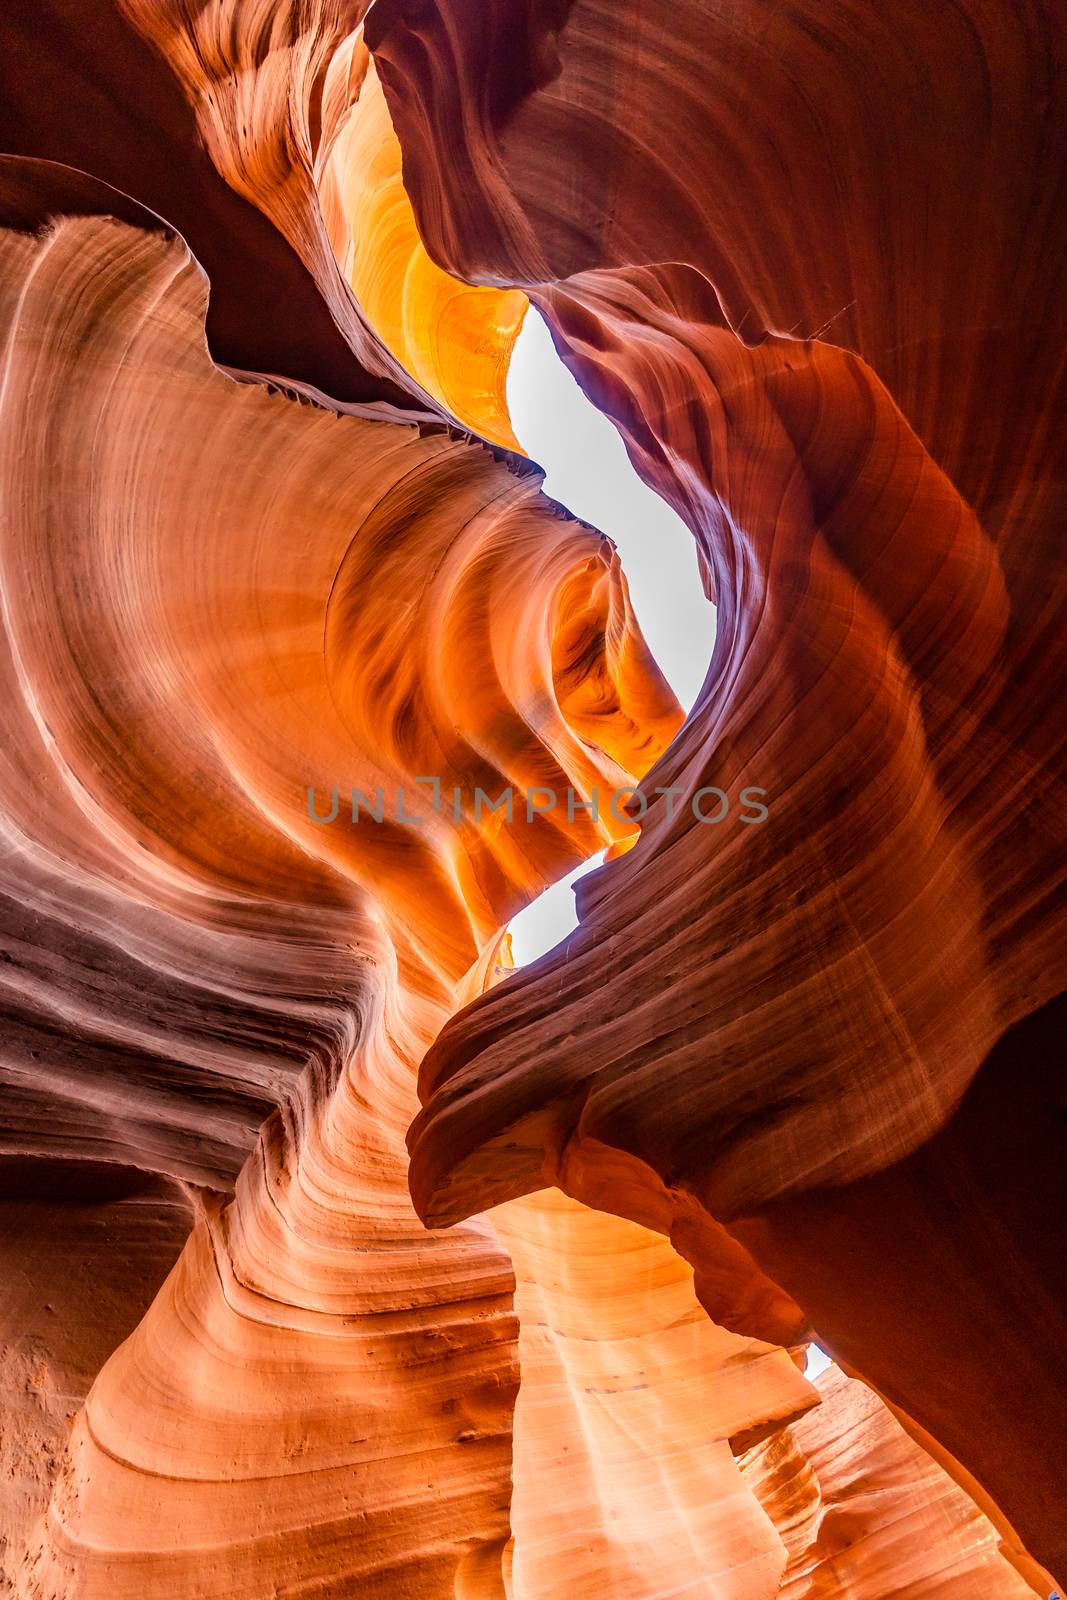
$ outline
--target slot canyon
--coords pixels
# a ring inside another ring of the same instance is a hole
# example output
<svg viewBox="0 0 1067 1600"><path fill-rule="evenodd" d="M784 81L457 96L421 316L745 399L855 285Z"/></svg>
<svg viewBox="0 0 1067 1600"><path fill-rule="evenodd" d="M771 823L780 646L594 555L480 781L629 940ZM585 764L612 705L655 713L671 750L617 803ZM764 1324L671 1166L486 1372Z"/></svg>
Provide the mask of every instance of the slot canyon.
<svg viewBox="0 0 1067 1600"><path fill-rule="evenodd" d="M1058 0L26 0L22 0L0 9L0 897L0 1597L57 1600L1057 1600L1067 1575L1067 818L1063 529L1067 511L1067 16Z"/></svg>

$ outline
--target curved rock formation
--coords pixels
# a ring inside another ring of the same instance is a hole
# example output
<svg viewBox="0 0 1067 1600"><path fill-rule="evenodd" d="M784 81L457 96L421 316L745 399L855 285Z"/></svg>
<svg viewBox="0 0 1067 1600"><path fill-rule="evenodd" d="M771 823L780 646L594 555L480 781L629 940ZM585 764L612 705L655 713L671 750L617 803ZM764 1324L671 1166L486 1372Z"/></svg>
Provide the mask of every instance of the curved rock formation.
<svg viewBox="0 0 1067 1600"><path fill-rule="evenodd" d="M1064 1167L1054 1162L1056 1024L1030 1031L1034 1056L1013 1053L1011 1029L1062 993L1064 906L1061 570L1054 544L1064 476L1063 252L1054 247L1067 104L1053 81L1065 48L1061 17L1048 6L910 7L891 24L861 5L831 22L813 5L718 7L494 7L494 26L473 29L453 1L379 0L366 26L400 137L419 225L435 259L470 279L522 285L546 312L562 354L623 431L638 467L691 523L720 603L715 658L695 714L644 786L650 803L637 848L582 886L582 926L561 951L499 989L448 1028L421 1072L427 1110L413 1128L413 1192L424 1216L443 1222L550 1182L613 1205L602 1162L633 1174L612 1207L643 1220L662 1213L699 1270L693 1211L727 1224L844 1354L972 1470L1044 1558L1062 1566L1063 1471L1048 1439L1066 1421L1054 1354L1065 1334L1060 1245ZM765 790L771 821L747 832L701 826L689 802L710 785L732 796L747 782ZM967 1204L943 1207L932 1230L918 1149L943 1130ZM986 1142L1016 1102L1049 1188L1035 1189L1031 1166L992 1170ZM903 1263L927 1315L905 1320L893 1269ZM884 1200L849 1227L859 1185L881 1178ZM997 1047L1032 1079L1021 1095L995 1073ZM1008 1259L1011 1303L990 1326L984 1314ZM1019 1337L1035 1380L1018 1404ZM982 1403L962 1416L953 1398L960 1383ZM943 1305L947 1255L956 1292Z"/></svg>
<svg viewBox="0 0 1067 1600"><path fill-rule="evenodd" d="M359 99L331 147L328 165L318 182L325 215L335 218L330 240L358 300L378 334L403 365L448 412L479 435L520 451L509 421L504 389L509 356L529 301L520 291L467 286L434 265L422 245L401 176L401 153L372 63L361 82Z"/></svg>
<svg viewBox="0 0 1067 1600"><path fill-rule="evenodd" d="M5 93L0 111L0 150L7 154L51 161L104 181L149 209L187 240L213 284L206 322L213 355L225 366L297 381L345 404L381 403L410 408L414 385L365 326L330 256L321 223L312 229L320 248L305 261L297 240L282 234L267 219L274 186L265 183L255 205L231 188L204 146L204 126L156 45L169 19L168 9L152 7L147 38L133 26L138 8L109 0L95 8L90 28L79 0L47 0L41 5L15 0L3 17ZM210 26L211 8L203 9L202 26ZM275 104L269 129L273 135L279 108Z"/></svg>
<svg viewBox="0 0 1067 1600"><path fill-rule="evenodd" d="M257 1121L275 1105L231 1208L207 1194L187 1249L141 1329L106 1368L79 1424L30 1592L173 1594L215 1562L239 1593L274 1551L274 1580L421 1584L421 1593L450 1592L455 1569L507 1535L510 1406L514 1384L509 1264L484 1227L427 1239L406 1199L403 1133L415 1105L412 1066L455 1002L455 986L526 892L611 836L590 823L560 829L549 816L493 832L471 820L471 795L511 779L579 788L630 772L571 733L554 703L594 673L603 749L651 760L677 722L673 700L634 639L622 579L604 540L538 500L536 476L511 474L475 442L305 410L213 371L202 340L205 283L184 248L103 220L64 224L42 240L5 235L6 365L3 426L7 528L3 568L13 738L7 779L8 887L29 929L8 980L23 1009L4 1096L13 1154L133 1162L219 1190L247 1152ZM316 823L322 795L401 784L407 821ZM452 677L457 638L482 630L478 659L499 664L478 686ZM411 780L425 768L464 796L458 824ZM430 571L401 622L395 596ZM408 1407L403 1428L384 1396L393 1388ZM117 1515L126 1557L106 1555ZM262 1517L263 1481L274 1474L270 1515ZM373 1465L374 1497L352 1487ZM575 629L574 587L585 597L584 623ZM642 723L627 708L636 672Z"/></svg>
<svg viewBox="0 0 1067 1600"><path fill-rule="evenodd" d="M68 0L5 15L11 74L0 143L0 581L4 691L0 1162L15 1294L5 1315L1 1583L22 1600L208 1597L693 1600L1020 1600L1053 1588L1039 1561L1063 1562L1056 1358L1066 1303L1057 1229L1062 888L1059 578L1052 538L1062 478L1062 266L1049 250L1063 148L1059 21L1040 5L906 6L893 27L870 5L606 6L599 0L379 0L276 3L115 0L86 21ZM568 363L619 427L641 472L690 522L720 617L708 683L686 725L642 638L611 541L560 511L513 448L502 377L529 295ZM526 972L511 971L505 923L540 888L605 846L609 864L581 885L579 931ZM802 1376L813 1328L855 1375ZM628 809L588 803L641 784Z"/></svg>

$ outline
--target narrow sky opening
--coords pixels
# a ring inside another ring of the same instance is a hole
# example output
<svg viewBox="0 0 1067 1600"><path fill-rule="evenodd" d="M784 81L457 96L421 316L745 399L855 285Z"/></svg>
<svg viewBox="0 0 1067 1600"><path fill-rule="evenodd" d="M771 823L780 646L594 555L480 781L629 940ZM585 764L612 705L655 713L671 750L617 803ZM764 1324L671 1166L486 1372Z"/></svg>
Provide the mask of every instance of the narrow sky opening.
<svg viewBox="0 0 1067 1600"><path fill-rule="evenodd" d="M675 512L637 476L614 425L587 399L555 351L548 330L538 313L531 307L514 348L507 377L507 400L514 432L531 458L546 469L545 490L551 497L610 536L619 550L636 614L654 656L686 712L691 708L705 677L714 642L715 610L703 592L693 536ZM599 854L546 891L510 923L514 959L523 966L556 945L576 926L573 883L602 862Z"/></svg>
<svg viewBox="0 0 1067 1600"><path fill-rule="evenodd" d="M808 1346L806 1356L805 1375L811 1382L833 1365L831 1359L821 1347L813 1343Z"/></svg>
<svg viewBox="0 0 1067 1600"><path fill-rule="evenodd" d="M515 344L507 380L507 398L513 429L529 455L546 469L545 491L557 501L610 536L619 550L637 616L655 658L688 713L703 683L714 643L715 611L703 592L692 534L674 511L636 475L615 426L589 402L554 350L547 327L532 307ZM514 960L525 966L559 943L576 925L574 884L603 861L602 852L551 886L510 922ZM812 1382L834 1365L824 1350L814 1342L807 1349L805 1374Z"/></svg>

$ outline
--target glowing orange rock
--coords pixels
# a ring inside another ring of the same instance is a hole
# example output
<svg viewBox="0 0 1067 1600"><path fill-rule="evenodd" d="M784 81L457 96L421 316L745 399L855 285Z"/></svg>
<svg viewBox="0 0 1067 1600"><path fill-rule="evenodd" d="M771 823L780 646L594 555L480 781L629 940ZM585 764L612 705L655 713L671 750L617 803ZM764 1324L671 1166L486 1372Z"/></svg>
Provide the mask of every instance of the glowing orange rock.
<svg viewBox="0 0 1067 1600"><path fill-rule="evenodd" d="M529 302L521 292L466 286L432 263L421 242L401 176L401 154L372 64L361 85L359 100L331 148L330 168L339 193L343 232L332 242L360 304L379 336L411 375L461 422L479 434L515 450L521 449L508 421L504 384L510 352Z"/></svg>
<svg viewBox="0 0 1067 1600"><path fill-rule="evenodd" d="M1063 283L1044 265L1063 108L1049 76L1063 38L1043 8L908 6L892 27L870 7L538 4L376 0L363 38L361 5L102 4L88 30L74 0L44 0L31 19L12 9L0 215L22 230L73 213L43 238L5 232L0 248L5 928L2 1171L70 1172L121 1230L103 1174L142 1169L154 1198L89 1337L82 1284L64 1284L65 1347L16 1307L5 1423L4 1578L22 1600L300 1594L495 1600L917 1596L1023 1600L1062 1552L1056 1353L1064 1325L1053 1108L1062 950L1058 617ZM527 289L645 473L690 521L720 605L717 656L687 726L640 637L612 545L541 497L537 471L510 454L502 376ZM604 845L613 863L581 886L579 932L527 973L510 973L502 926L537 889ZM643 825L560 806L531 819L476 799L538 787L583 798L642 778L652 802ZM833 1373L813 1388L799 1368L813 1326L876 1390ZM28 1282L42 1296L63 1270L33 1209ZM381 74L425 246L415 236L376 74ZM731 802L722 826L693 811L699 789ZM766 790L766 823L738 816L745 785Z"/></svg>
<svg viewBox="0 0 1067 1600"><path fill-rule="evenodd" d="M8 512L2 557L9 664L6 881L29 925L10 978L18 1051L0 1070L11 1095L5 1143L20 1156L127 1163L174 1174L201 1187L190 1241L142 1324L99 1373L18 1588L24 1594L172 1595L201 1588L207 1574L248 1595L295 1583L498 1596L509 1523L516 1330L510 1261L485 1223L428 1236L407 1199L405 1129L416 1108L414 1065L460 996L468 969L483 983L504 921L522 898L630 825L546 816L489 828L478 822L476 790L541 781L563 792L625 777L616 755L663 750L678 709L635 637L621 576L607 541L540 498L536 473L509 470L477 441L303 407L214 370L202 339L207 283L183 246L108 221L80 220L40 238L2 235L6 365L1 433ZM383 821L314 821L307 794L404 791ZM570 731L554 695L580 696L583 661L595 679L602 743ZM415 780L424 771L461 796L458 817ZM254 1143L231 1202L224 1189L234 1165ZM575 592L586 597L583 627L575 633Z"/></svg>

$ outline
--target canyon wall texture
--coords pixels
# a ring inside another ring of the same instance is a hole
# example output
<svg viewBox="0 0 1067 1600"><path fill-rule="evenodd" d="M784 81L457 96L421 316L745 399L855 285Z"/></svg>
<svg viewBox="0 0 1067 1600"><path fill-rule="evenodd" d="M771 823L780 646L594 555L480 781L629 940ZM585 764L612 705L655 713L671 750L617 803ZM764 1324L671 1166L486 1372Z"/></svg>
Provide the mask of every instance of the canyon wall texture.
<svg viewBox="0 0 1067 1600"><path fill-rule="evenodd" d="M5 1281L0 1372L0 1592L31 1600L157 1597L706 1600L1026 1600L1064 1574L1064 872L1063 675L1065 23L1044 4L619 3L615 0L374 0L151 0L19 2L2 19L8 82L0 123L0 577L3 665L0 1214ZM705 689L686 720L644 643L613 544L546 498L509 425L503 378L529 300L585 390L618 426L636 467L692 528L718 623ZM607 863L580 885L577 932L526 970L511 968L507 919L582 859L607 848ZM748 785L763 792L766 821L709 820ZM489 806L507 788L573 797L547 810ZM816 1335L840 1364L809 1382L803 1352ZM639 784L627 809L581 804Z"/></svg>

